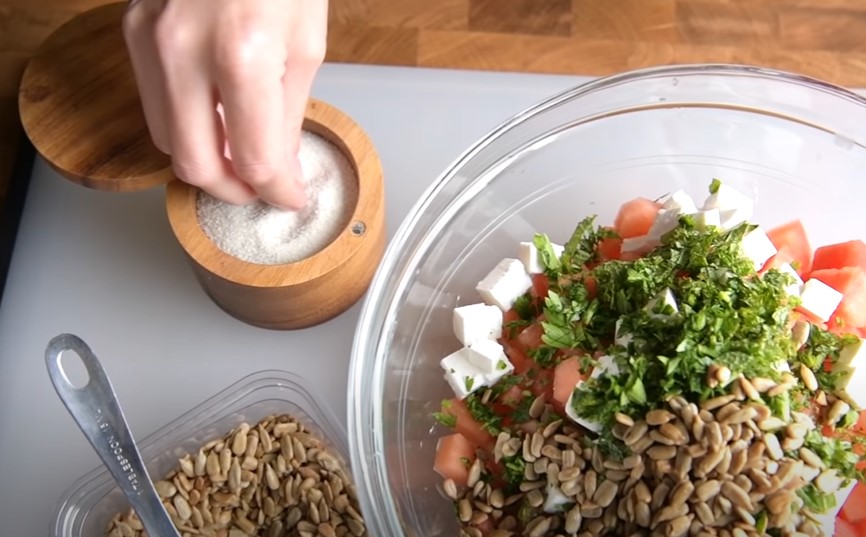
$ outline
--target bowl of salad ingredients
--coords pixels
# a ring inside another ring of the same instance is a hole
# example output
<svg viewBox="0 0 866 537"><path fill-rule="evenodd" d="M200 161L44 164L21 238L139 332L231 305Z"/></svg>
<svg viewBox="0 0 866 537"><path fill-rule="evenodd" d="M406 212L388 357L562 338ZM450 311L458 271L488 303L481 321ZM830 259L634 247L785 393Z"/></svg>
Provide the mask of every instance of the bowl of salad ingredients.
<svg viewBox="0 0 866 537"><path fill-rule="evenodd" d="M397 233L371 287L357 331L350 374L349 434L353 466L369 534L382 536L541 537L553 536L850 537L866 535L866 412L866 179L866 100L845 89L797 75L744 66L704 65L648 69L598 80L566 91L514 116L466 151L427 191Z"/></svg>

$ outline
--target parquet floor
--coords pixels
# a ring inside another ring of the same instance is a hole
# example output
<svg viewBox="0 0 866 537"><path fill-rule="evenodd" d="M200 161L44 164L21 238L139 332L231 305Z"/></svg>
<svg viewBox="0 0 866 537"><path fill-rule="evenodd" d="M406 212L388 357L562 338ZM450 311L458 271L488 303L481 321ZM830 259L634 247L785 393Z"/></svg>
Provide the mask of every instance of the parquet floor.
<svg viewBox="0 0 866 537"><path fill-rule="evenodd" d="M328 61L357 63L549 73L600 75L646 66L673 63L716 62L748 63L795 71L853 87L866 87L866 0L331 0ZM29 55L48 33L79 11L102 4L107 0L0 0L0 207L4 206L3 199L16 147L19 142L16 103L17 82Z"/></svg>

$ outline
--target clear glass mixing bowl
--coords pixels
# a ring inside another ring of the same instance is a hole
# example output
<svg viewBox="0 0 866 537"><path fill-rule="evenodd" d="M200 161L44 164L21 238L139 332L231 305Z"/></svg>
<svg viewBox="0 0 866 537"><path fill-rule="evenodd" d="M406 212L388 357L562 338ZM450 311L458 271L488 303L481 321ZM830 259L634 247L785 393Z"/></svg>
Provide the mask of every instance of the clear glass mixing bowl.
<svg viewBox="0 0 866 537"><path fill-rule="evenodd" d="M432 471L436 441L444 432L430 416L449 392L437 362L460 346L452 332L451 310L456 306L479 301L473 287L502 257L514 257L517 243L542 230L557 242L565 241L579 219L594 213L600 223L611 223L621 202L638 195L654 197L681 187L700 200L713 176L756 198L755 221L768 226L801 217L814 245L866 237L866 146L866 99L832 85L796 75L742 66L706 65L648 69L601 79L561 93L513 117L473 145L424 193L394 238L369 291L357 330L350 372L349 433L352 462L370 534L380 537L397 536L452 537L458 533L453 507L439 490L440 477Z"/></svg>

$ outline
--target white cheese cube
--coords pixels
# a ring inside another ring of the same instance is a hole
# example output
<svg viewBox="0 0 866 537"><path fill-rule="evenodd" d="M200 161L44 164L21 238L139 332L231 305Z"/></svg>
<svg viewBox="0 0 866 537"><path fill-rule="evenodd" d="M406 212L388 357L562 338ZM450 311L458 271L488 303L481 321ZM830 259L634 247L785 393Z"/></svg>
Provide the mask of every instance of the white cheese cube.
<svg viewBox="0 0 866 537"><path fill-rule="evenodd" d="M637 253L642 254L650 251L654 248L660 245L660 241L657 239L653 239L647 235L641 235L643 236L633 237L623 239L621 246L621 252L626 253Z"/></svg>
<svg viewBox="0 0 866 537"><path fill-rule="evenodd" d="M698 211L697 207L692 198L684 190L680 189L665 196L658 200L663 209L675 211L681 214L692 214Z"/></svg>
<svg viewBox="0 0 866 537"><path fill-rule="evenodd" d="M832 372L839 374L835 384L836 388L836 395L844 400L857 409L866 409L866 346L861 338L857 343L848 345L840 351L839 358L833 366Z"/></svg>
<svg viewBox="0 0 866 537"><path fill-rule="evenodd" d="M752 215L752 209L750 206L745 208L741 208L722 210L719 211L720 217L720 227L724 230L729 230L743 223L748 222Z"/></svg>
<svg viewBox="0 0 866 537"><path fill-rule="evenodd" d="M614 343L623 347L627 346L633 339L632 334L622 331L621 328L622 320L618 319L615 324L615 328Z"/></svg>
<svg viewBox="0 0 866 537"><path fill-rule="evenodd" d="M843 297L842 293L836 290L817 279L811 278L802 287L800 296L801 302L800 307L809 312L824 322L828 321L831 316L840 303Z"/></svg>
<svg viewBox="0 0 866 537"><path fill-rule="evenodd" d="M510 363L505 354L502 346L494 340L486 339L480 339L468 346L467 360L484 373L485 377L489 374L500 372L509 372L513 367Z"/></svg>
<svg viewBox="0 0 866 537"><path fill-rule="evenodd" d="M608 374L612 376L616 376L620 374L620 371L613 357L605 355L598 358L597 363L593 369L591 374L591 378L597 378L605 374Z"/></svg>
<svg viewBox="0 0 866 537"><path fill-rule="evenodd" d="M699 229L704 230L710 227L721 228L721 222L719 210L714 208L715 209L704 210L696 212L692 215L694 219L696 227Z"/></svg>
<svg viewBox="0 0 866 537"><path fill-rule="evenodd" d="M486 379L484 373L472 364L469 360L468 355L470 351L465 347L441 359L440 365L445 371L444 377L455 394L461 400L484 385Z"/></svg>
<svg viewBox="0 0 866 537"><path fill-rule="evenodd" d="M566 402L565 407L566 415L573 421L591 431L597 433L602 430L602 425L600 424L584 418L578 415L574 409L573 404L573 400L576 394L579 396L581 382L579 383Z"/></svg>
<svg viewBox="0 0 866 537"><path fill-rule="evenodd" d="M678 306L675 298L670 288L667 288L658 296L652 299L645 308L646 310L651 311L655 309L661 301L663 309L667 305L672 309L674 313L678 313Z"/></svg>
<svg viewBox="0 0 866 537"><path fill-rule="evenodd" d="M502 312L497 306L478 303L455 308L453 314L453 330L458 340L464 345L470 345L478 340L487 339L497 339L501 337L502 327Z"/></svg>
<svg viewBox="0 0 866 537"><path fill-rule="evenodd" d="M539 274L544 272L545 267L538 249L533 242L520 242L518 249L518 258L523 264L526 272L530 274ZM564 251L564 247L560 245L551 243L552 248L556 256L560 257Z"/></svg>
<svg viewBox="0 0 866 537"><path fill-rule="evenodd" d="M531 277L526 273L524 265L517 259L506 258L499 262L493 270L477 284L476 290L487 304L498 306L503 312L510 309L517 298L523 295L532 285Z"/></svg>
<svg viewBox="0 0 866 537"><path fill-rule="evenodd" d="M801 293L802 287L804 282L803 281L797 272L790 263L785 263L778 267L779 271L789 275L793 278L794 282L791 284L785 287L787 293L792 296L799 297Z"/></svg>
<svg viewBox="0 0 866 537"><path fill-rule="evenodd" d="M754 264L756 271L763 267L767 260L778 252L772 242L764 231L759 227L746 234L743 238L741 244L742 253L751 260Z"/></svg>
<svg viewBox="0 0 866 537"><path fill-rule="evenodd" d="M749 197L729 186L721 182L716 192L711 194L706 198L702 208L703 210L714 209L719 209L720 212L737 209L745 209L751 212L754 206L754 201Z"/></svg>
<svg viewBox="0 0 866 537"><path fill-rule="evenodd" d="M680 213L675 210L660 209L647 235L652 240L660 240L662 236L676 228L679 224Z"/></svg>
<svg viewBox="0 0 866 537"><path fill-rule="evenodd" d="M573 502L574 501L564 494L560 488L555 486L548 482L546 486L545 501L542 508L545 513L553 514L561 511L562 506Z"/></svg>

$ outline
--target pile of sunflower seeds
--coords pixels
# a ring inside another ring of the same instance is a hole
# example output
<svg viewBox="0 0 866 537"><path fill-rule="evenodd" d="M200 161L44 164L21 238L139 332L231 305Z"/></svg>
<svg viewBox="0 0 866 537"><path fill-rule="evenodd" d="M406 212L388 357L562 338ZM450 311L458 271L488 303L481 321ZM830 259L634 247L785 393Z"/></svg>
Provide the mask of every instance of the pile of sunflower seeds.
<svg viewBox="0 0 866 537"><path fill-rule="evenodd" d="M178 467L154 485L174 523L183 537L281 537L289 535L303 537L363 537L366 530L357 500L356 490L342 459L328 448L300 422L288 415L266 417L255 425L241 424L223 438L211 441L196 452L180 458ZM107 537L143 537L147 535L134 512L115 515L106 529Z"/></svg>
<svg viewBox="0 0 866 537"><path fill-rule="evenodd" d="M844 478L825 465L818 455L804 446L804 437L815 425L811 417L794 412L788 422L773 416L759 395L792 387L798 380L787 372L780 383L767 379L732 378L726 369L712 369L709 374L730 386L729 394L694 404L678 396L670 398L664 408L650 410L641 420L617 413L613 434L629 448L630 454L620 460L610 458L584 434L583 429L560 419L541 397L529 410L537 427L533 432L499 433L493 453L494 462L505 464L517 458L524 467L523 479L517 487L504 488L488 470L489 456L480 450L470 469L466 488L446 479L443 489L454 500L461 527L460 537L563 536L595 537L605 535L629 537L756 537L775 527L783 537L824 537L817 516L805 508L796 491L812 482L822 493L831 494L845 485ZM844 409L832 410L833 402L825 413L825 422Z"/></svg>

